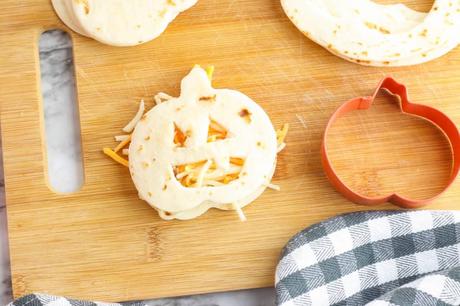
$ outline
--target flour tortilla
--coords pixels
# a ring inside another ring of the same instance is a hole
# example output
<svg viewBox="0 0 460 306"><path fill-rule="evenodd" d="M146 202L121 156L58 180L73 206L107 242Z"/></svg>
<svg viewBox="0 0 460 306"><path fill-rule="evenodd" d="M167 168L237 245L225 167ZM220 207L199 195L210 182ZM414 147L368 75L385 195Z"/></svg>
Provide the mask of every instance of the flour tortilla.
<svg viewBox="0 0 460 306"><path fill-rule="evenodd" d="M59 18L72 30L83 36L88 36L80 26L75 18L75 16L72 10L71 3L71 1L67 0L52 0L52 4Z"/></svg>
<svg viewBox="0 0 460 306"><path fill-rule="evenodd" d="M234 209L233 204L242 207L250 203L262 193L272 178L276 163L277 149L276 133L270 120L262 108L248 97L237 91L225 89L213 89L204 69L195 68L182 80L180 97L171 99L152 108L136 126L129 149L129 166L132 178L140 196L159 212L161 217L166 218L190 219L202 214L212 207L228 210ZM229 157L238 157L245 160L240 177L223 186L185 187L175 178L173 166L199 162L205 160L213 160L218 168L224 171L229 165ZM207 140L210 117L227 129L229 137L223 140L208 143ZM173 143L175 125L190 135L183 147L179 147ZM239 115L242 109L249 111L251 120L247 121Z"/></svg>
<svg viewBox="0 0 460 306"><path fill-rule="evenodd" d="M418 64L433 60L445 54L457 46L460 42L460 0L437 0L428 14L415 11L401 4L391 5L381 5L368 0L355 0L351 1L335 0L281 0L283 8L287 15L296 26L300 30L308 37L334 54L350 61L365 65L376 66L402 66Z"/></svg>
<svg viewBox="0 0 460 306"><path fill-rule="evenodd" d="M198 0L158 0L156 1L146 0L51 0L59 17L65 23L73 30L81 34L95 39L103 43L115 46L131 46L141 44L149 41L159 36L176 17L180 13L192 7Z"/></svg>

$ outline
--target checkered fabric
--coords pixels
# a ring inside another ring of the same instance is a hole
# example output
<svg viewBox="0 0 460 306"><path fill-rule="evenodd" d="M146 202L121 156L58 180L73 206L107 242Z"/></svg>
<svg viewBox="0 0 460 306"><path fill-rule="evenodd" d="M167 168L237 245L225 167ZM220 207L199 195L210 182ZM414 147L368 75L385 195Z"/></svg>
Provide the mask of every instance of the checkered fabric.
<svg viewBox="0 0 460 306"><path fill-rule="evenodd" d="M450 211L379 211L352 213L333 218L310 227L295 235L284 248L277 268L275 281L277 297L277 305L287 306L326 305L460 305L460 268L455 268L460 266L460 212Z"/></svg>
<svg viewBox="0 0 460 306"><path fill-rule="evenodd" d="M111 303L93 302L76 300L62 297L48 295L42 294L31 294L20 298L12 302L7 306L147 306L141 302L119 303Z"/></svg>
<svg viewBox="0 0 460 306"><path fill-rule="evenodd" d="M367 306L379 306L402 305L460 305L460 267L454 268L427 275L387 293L373 301L367 304Z"/></svg>

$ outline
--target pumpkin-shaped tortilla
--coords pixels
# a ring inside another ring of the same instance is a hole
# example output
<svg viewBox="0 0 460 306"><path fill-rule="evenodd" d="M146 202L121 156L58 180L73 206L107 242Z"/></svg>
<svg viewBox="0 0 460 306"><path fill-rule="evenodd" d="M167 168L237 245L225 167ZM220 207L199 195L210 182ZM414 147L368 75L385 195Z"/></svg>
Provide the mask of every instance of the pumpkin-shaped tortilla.
<svg viewBox="0 0 460 306"><path fill-rule="evenodd" d="M283 8L287 15L296 26L300 30L308 37L334 54L350 61L364 65L379 66L401 66L419 64L435 59L445 54L457 46L460 42L460 0L435 0L430 13L422 13L415 11L401 4L383 5L370 0L355 0L351 1L337 0L281 0Z"/></svg>
<svg viewBox="0 0 460 306"><path fill-rule="evenodd" d="M225 89L214 89L204 70L196 67L182 80L180 96L159 104L146 113L135 127L129 149L129 166L132 178L140 197L160 212L160 216L166 219L190 219L202 214L212 207L223 209L238 209L250 203L261 194L270 182L275 168L277 152L277 136L270 119L261 107L248 97L237 91Z"/></svg>
<svg viewBox="0 0 460 306"><path fill-rule="evenodd" d="M52 0L52 4L61 20L73 30L82 35L90 37L108 45L119 46L131 46L143 43L151 40L159 36L176 17L180 13L195 5L198 0L108 0Z"/></svg>

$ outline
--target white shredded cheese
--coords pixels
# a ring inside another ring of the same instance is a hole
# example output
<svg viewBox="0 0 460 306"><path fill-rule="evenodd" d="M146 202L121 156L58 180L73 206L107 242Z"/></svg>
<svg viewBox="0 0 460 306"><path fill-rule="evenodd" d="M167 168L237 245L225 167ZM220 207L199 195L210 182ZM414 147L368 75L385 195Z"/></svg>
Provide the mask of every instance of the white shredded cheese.
<svg viewBox="0 0 460 306"><path fill-rule="evenodd" d="M232 203L234 204L232 204L236 211L241 221L243 222L247 221L247 219L243 212L241 208L238 204Z"/></svg>
<svg viewBox="0 0 460 306"><path fill-rule="evenodd" d="M277 149L277 153L280 153L286 146L286 142L285 144L284 142L280 144Z"/></svg>
<svg viewBox="0 0 460 306"><path fill-rule="evenodd" d="M223 186L226 184L213 180L206 180L206 178L203 182L203 185L206 186L211 186L215 187L219 186Z"/></svg>
<svg viewBox="0 0 460 306"><path fill-rule="evenodd" d="M129 149L123 149L122 152L122 154L128 156L129 154Z"/></svg>
<svg viewBox="0 0 460 306"><path fill-rule="evenodd" d="M140 119L141 119L143 114L144 114L145 109L145 105L144 100L141 100L138 111L134 117L123 129L123 131L127 133L131 133L134 128Z"/></svg>
<svg viewBox="0 0 460 306"><path fill-rule="evenodd" d="M266 186L266 187L274 190L279 191L281 190L280 186L275 184L269 183L268 183L264 185Z"/></svg>
<svg viewBox="0 0 460 306"><path fill-rule="evenodd" d="M176 175L176 179L180 180L191 173L193 171L187 171L186 169L186 171L179 173Z"/></svg>
<svg viewBox="0 0 460 306"><path fill-rule="evenodd" d="M212 161L210 160L206 160L208 161L204 164L199 173L196 185L196 187L202 187L203 183L204 177L206 173L209 169L212 163Z"/></svg>
<svg viewBox="0 0 460 306"><path fill-rule="evenodd" d="M119 142L126 141L124 140L128 139L129 135L118 135L114 137L115 139L115 141Z"/></svg>
<svg viewBox="0 0 460 306"><path fill-rule="evenodd" d="M243 167L239 166L230 165L230 167L226 170L219 168L211 172L206 175L206 179L213 180L218 180L222 179L227 175L236 175L240 173L242 168Z"/></svg>

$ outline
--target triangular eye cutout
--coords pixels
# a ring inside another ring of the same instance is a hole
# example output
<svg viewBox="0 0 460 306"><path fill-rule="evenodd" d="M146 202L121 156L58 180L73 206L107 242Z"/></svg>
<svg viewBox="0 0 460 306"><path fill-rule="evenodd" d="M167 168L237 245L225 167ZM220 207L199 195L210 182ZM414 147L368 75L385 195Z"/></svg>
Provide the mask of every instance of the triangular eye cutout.
<svg viewBox="0 0 460 306"><path fill-rule="evenodd" d="M210 125L209 123L207 142L214 142L218 140L222 140L227 138L228 132L223 126L216 121L212 119L210 119Z"/></svg>
<svg viewBox="0 0 460 306"><path fill-rule="evenodd" d="M184 147L187 139L186 133L185 135L182 130L174 123L174 129L175 127L174 136L174 144L175 144L180 147Z"/></svg>

